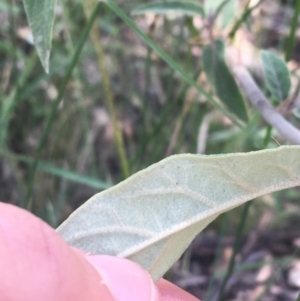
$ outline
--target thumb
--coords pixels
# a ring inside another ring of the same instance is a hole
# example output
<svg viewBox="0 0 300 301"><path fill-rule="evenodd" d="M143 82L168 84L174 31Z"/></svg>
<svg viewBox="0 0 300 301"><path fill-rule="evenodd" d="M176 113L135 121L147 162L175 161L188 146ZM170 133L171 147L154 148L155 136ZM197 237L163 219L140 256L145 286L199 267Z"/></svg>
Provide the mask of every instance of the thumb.
<svg viewBox="0 0 300 301"><path fill-rule="evenodd" d="M157 288L150 275L137 264L126 259L104 255L86 255L86 259L94 266L100 275L102 280L102 284L106 289L107 297L100 300L129 301L159 301L160 299Z"/></svg>

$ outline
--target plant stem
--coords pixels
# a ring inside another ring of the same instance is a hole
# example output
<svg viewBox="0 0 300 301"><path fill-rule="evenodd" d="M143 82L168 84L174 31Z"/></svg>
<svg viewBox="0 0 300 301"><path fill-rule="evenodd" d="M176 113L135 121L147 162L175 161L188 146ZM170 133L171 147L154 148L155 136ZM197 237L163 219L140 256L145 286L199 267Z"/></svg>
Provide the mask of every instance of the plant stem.
<svg viewBox="0 0 300 301"><path fill-rule="evenodd" d="M42 133L42 135L37 148L34 161L29 171L27 186L27 191L25 199L24 207L30 210L31 204L31 198L33 189L33 185L36 172L41 153L44 148L55 118L59 105L62 101L65 90L79 59L82 50L91 28L95 20L101 4L97 4L88 22L85 27L82 35L80 39L77 47L67 71L60 86L58 95L52 105L51 110L47 118L45 127Z"/></svg>
<svg viewBox="0 0 300 301"><path fill-rule="evenodd" d="M224 299L224 295L227 283L233 272L235 267L235 259L239 249L242 235L244 230L249 211L249 209L252 203L253 202L249 201L243 206L243 210L240 219L237 231L235 236L235 240L234 247L232 255L230 259L229 268L228 266L227 272L221 286L219 295L218 300L219 301L225 300Z"/></svg>
<svg viewBox="0 0 300 301"><path fill-rule="evenodd" d="M295 10L294 8L294 13L291 25L290 32L286 47L285 56L285 60L288 62L290 60L293 47L294 43L296 30L297 30L298 18L300 11L300 1L298 0L297 0L295 6L296 4Z"/></svg>
<svg viewBox="0 0 300 301"><path fill-rule="evenodd" d="M105 61L105 56L99 33L96 24L94 24L91 29L90 33L90 37L92 41L96 55L99 69L102 75L104 90L108 105L110 115L112 119L113 132L114 138L116 145L118 154L120 161L123 174L123 177L126 178L130 176L129 164L126 155L122 133L119 127L116 109L110 81L109 73ZM87 18L91 14L93 7L96 3L92 0L82 0L82 4L86 15Z"/></svg>
<svg viewBox="0 0 300 301"><path fill-rule="evenodd" d="M253 106L256 107L264 119L267 123L275 128L280 132L282 136L294 144L300 145L300 131L295 127L288 121L270 104L268 100L257 86L252 77L249 73L244 67L240 66L233 67L233 70L235 75L242 87L246 95Z"/></svg>
<svg viewBox="0 0 300 301"><path fill-rule="evenodd" d="M263 143L265 148L267 148L268 145L271 137L272 127L271 125L267 125L266 135L264 139L264 142Z"/></svg>
<svg viewBox="0 0 300 301"><path fill-rule="evenodd" d="M233 26L231 30L228 35L229 38L232 39L233 39L237 31L240 27L247 19L251 14L253 10L257 8L262 2L263 0L258 1L254 6L249 8L250 3L251 1L249 0L247 3L243 13L241 17L236 22Z"/></svg>

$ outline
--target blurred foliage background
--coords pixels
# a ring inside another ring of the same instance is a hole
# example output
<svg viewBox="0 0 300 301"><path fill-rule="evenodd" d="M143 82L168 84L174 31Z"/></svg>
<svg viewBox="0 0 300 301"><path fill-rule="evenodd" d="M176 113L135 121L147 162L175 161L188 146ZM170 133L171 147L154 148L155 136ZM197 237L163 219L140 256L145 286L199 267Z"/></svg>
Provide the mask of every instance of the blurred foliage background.
<svg viewBox="0 0 300 301"><path fill-rule="evenodd" d="M217 154L233 152L246 152L275 147L290 143L263 120L260 114L246 99L242 98L248 118L247 122L237 115L234 122L230 117L238 105L233 98L230 106L223 106L209 78L202 55L204 47L218 39L225 41L227 66L241 64L249 69L261 89L281 114L298 128L300 124L298 107L300 47L300 33L298 25L299 0L226 1L194 1L205 10L205 16L171 12L165 13L149 12L134 15L130 13L151 1L116 1L133 22L175 61L212 98L225 110L219 111L205 95L185 81L174 66L170 66L157 52L150 47L113 11L104 4L100 5L96 20L72 74L63 92L63 97L55 114L51 130L42 148L34 180L30 183L30 169L33 165L45 126L85 27L90 10L78 0L58 1L55 10L55 21L49 74L44 72L35 49L21 0L1 0L0 5L0 153L0 200L23 207L27 204L32 212L54 227L58 226L69 214L94 194L119 182L128 176L170 155L184 153ZM220 217L199 236L167 276L177 284L204 300L295 300L300 292L300 261L298 252L300 244L299 202L299 189L294 189L266 196L259 202L237 209ZM260 49L271 50L286 61L291 77L292 87L288 97L279 103L273 100L264 80L259 54ZM100 70L101 61L105 65L110 83L105 84L105 75ZM120 130L122 139L116 144L116 129ZM106 90L108 84L112 93L113 107ZM99 43L103 46L104 57L99 56ZM226 77L218 80L226 82Z"/></svg>

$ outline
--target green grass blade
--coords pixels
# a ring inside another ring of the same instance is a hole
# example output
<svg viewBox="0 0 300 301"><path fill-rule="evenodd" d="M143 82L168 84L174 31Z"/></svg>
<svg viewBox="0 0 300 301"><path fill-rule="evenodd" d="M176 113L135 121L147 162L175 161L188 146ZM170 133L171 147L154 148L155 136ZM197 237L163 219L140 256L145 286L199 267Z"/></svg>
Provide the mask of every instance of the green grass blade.
<svg viewBox="0 0 300 301"><path fill-rule="evenodd" d="M237 256L240 246L242 236L245 226L247 218L249 214L249 209L252 203L253 202L249 202L244 205L243 209L237 229L235 237L235 240L233 252L231 256L228 268L225 276L221 286L218 298L218 301L222 301L224 299L225 289L230 278L234 271L235 265L236 256Z"/></svg>
<svg viewBox="0 0 300 301"><path fill-rule="evenodd" d="M148 13L162 14L163 15L170 13L174 13L182 15L191 16L199 15L203 16L204 12L202 6L197 3L198 2L192 1L168 1L166 2L158 2L143 4L134 9L131 14L134 15L138 15Z"/></svg>
<svg viewBox="0 0 300 301"><path fill-rule="evenodd" d="M102 1L132 29L146 44L150 47L173 69L190 85L196 88L199 93L205 96L207 100L225 115L233 121L236 125L242 126L239 120L225 108L221 105L208 93L200 86L196 82L183 68L179 65L164 51L155 43L124 13L122 9L117 6L114 2L110 0L105 0L107 1Z"/></svg>
<svg viewBox="0 0 300 301"><path fill-rule="evenodd" d="M294 13L290 30L290 32L286 47L285 58L286 61L289 61L291 57L292 52L295 39L296 32L298 23L298 17L300 13L300 1L296 1L295 4L295 6Z"/></svg>
<svg viewBox="0 0 300 301"><path fill-rule="evenodd" d="M83 184L96 189L100 189L100 190L109 188L111 185L95 178L72 172L72 171L56 167L43 162L39 162L38 167L38 169L45 172L55 176L61 177L70 181L77 182L75 183Z"/></svg>
<svg viewBox="0 0 300 301"><path fill-rule="evenodd" d="M54 176L62 178L80 184L86 185L93 188L101 190L106 189L111 187L110 184L95 178L77 173L69 170L57 167L42 161L38 163L37 169L44 172ZM22 162L26 164L31 165L34 163L34 159L27 156L8 153L3 154L7 157L17 161Z"/></svg>

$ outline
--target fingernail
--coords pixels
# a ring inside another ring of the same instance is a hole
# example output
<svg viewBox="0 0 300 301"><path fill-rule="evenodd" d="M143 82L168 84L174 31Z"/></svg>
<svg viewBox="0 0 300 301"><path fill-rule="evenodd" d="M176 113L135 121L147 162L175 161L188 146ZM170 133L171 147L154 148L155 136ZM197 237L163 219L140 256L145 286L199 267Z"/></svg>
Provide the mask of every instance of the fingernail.
<svg viewBox="0 0 300 301"><path fill-rule="evenodd" d="M127 259L104 255L93 255L87 254L85 257L94 267L100 275L102 280L101 284L107 288L106 292L110 295L109 299L116 301L159 301L160 299L158 291L150 275L137 264Z"/></svg>

